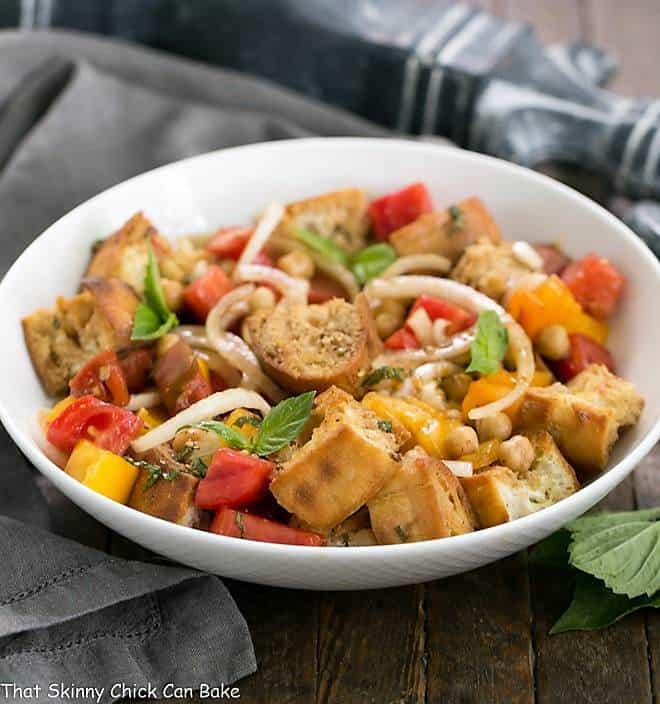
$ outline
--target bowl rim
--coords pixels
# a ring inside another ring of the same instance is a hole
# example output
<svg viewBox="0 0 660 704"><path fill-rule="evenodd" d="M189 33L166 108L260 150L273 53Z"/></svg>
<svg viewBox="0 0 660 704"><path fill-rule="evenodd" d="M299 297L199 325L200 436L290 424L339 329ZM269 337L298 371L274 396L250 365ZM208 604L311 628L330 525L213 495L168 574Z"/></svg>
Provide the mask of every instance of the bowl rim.
<svg viewBox="0 0 660 704"><path fill-rule="evenodd" d="M180 525L146 514L114 501L88 488L67 474L48 458L29 433L14 422L2 396L0 396L0 420L12 439L36 468L88 514L87 509L80 505L78 496L97 504L120 521L124 517L146 531L155 530L174 539L190 539L219 548L220 555L223 547L240 549L247 557L269 556L302 559L308 558L341 559L348 563L368 559L386 558L396 554L405 554L413 558L428 555L429 550L444 552L478 547L485 542L503 543L528 529L528 534L536 528L542 530L546 524L566 522L561 513L579 515L595 504L601 497L614 489L650 451L660 439L660 417L633 449L618 462L570 496L542 510L506 523L461 535L408 543L370 546L341 546L341 550L331 550L332 546L317 547L289 545L238 539ZM48 226L21 252L0 282L0 300L9 281L15 276L21 261L28 252L41 246L41 241L80 211L93 208L96 202L109 194L165 172L216 159L230 153L242 154L253 151L284 151L349 147L444 153L453 159L478 163L486 161L496 170L513 173L519 178L531 180L546 189L561 194L614 230L651 268L660 284L660 263L644 243L625 224L596 202L567 185L525 167L494 157L450 146L399 138L314 137L272 141L219 149L172 162L141 173L104 190L79 204Z"/></svg>

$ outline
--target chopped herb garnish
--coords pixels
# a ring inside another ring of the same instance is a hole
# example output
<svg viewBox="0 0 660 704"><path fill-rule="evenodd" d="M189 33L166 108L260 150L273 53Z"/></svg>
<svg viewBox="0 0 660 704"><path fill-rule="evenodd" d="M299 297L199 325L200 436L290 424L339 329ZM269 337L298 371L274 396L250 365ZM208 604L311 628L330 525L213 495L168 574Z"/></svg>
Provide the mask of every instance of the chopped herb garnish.
<svg viewBox="0 0 660 704"><path fill-rule="evenodd" d="M361 386L366 387L374 386L375 385L386 379L402 381L404 376L404 372L403 368L397 367L384 366L376 369L369 373L362 381Z"/></svg>
<svg viewBox="0 0 660 704"><path fill-rule="evenodd" d="M91 251L92 255L96 254L105 241L103 238L101 238L94 241L91 246Z"/></svg>
<svg viewBox="0 0 660 704"><path fill-rule="evenodd" d="M207 471L207 466L201 458L196 458L191 465L191 473L195 476L199 478L205 478Z"/></svg>
<svg viewBox="0 0 660 704"><path fill-rule="evenodd" d="M393 432L393 429L392 422L388 420L378 420L377 424L379 429L384 432L391 433Z"/></svg>
<svg viewBox="0 0 660 704"><path fill-rule="evenodd" d="M349 536L350 535L346 532L345 532L341 534L340 538L342 545L348 547L350 543Z"/></svg>
<svg viewBox="0 0 660 704"><path fill-rule="evenodd" d="M451 205L448 209L449 214L452 220L452 224L448 233L453 234L466 225L466 221L465 214L457 205Z"/></svg>
<svg viewBox="0 0 660 704"><path fill-rule="evenodd" d="M52 321L52 325L53 329L57 330L61 327L61 323L59 319L60 318L54 317Z"/></svg>
<svg viewBox="0 0 660 704"><path fill-rule="evenodd" d="M399 525L397 524L394 529L397 534L399 538L402 542L407 542L408 540L408 536L404 529Z"/></svg>
<svg viewBox="0 0 660 704"><path fill-rule="evenodd" d="M241 538L245 537L244 536L245 530L243 521L243 517L241 512L237 511L235 515L235 522L238 528L240 535Z"/></svg>
<svg viewBox="0 0 660 704"><path fill-rule="evenodd" d="M147 471L148 475L143 488L145 491L153 486L158 480L163 479L168 481L172 481L178 476L179 472L175 470L169 471L158 465L142 460L138 460L128 456L124 457L124 459L137 468Z"/></svg>
<svg viewBox="0 0 660 704"><path fill-rule="evenodd" d="M195 448L192 444L184 444L174 455L176 461L180 462L185 463L193 452Z"/></svg>
<svg viewBox="0 0 660 704"><path fill-rule="evenodd" d="M256 416L250 415L245 415L240 417L235 421L233 425L240 428L247 424L251 425L257 428L261 427L262 420Z"/></svg>

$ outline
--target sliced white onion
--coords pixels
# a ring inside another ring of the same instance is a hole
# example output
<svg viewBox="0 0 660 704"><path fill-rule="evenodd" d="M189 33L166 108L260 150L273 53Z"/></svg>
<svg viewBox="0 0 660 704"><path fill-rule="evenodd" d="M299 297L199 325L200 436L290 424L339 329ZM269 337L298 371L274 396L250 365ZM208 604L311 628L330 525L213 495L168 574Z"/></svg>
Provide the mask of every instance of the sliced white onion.
<svg viewBox="0 0 660 704"><path fill-rule="evenodd" d="M217 392L193 404L144 435L133 441L132 447L135 452L142 453L172 439L179 428L185 425L195 424L229 412L236 408L243 407L260 411L264 415L270 410L270 406L264 398L254 391L243 389L230 389L223 391Z"/></svg>
<svg viewBox="0 0 660 704"><path fill-rule="evenodd" d="M451 261L442 255L432 254L419 254L404 256L399 258L394 262L381 274L381 278L391 278L403 274L419 271L430 272L436 272L440 274L447 274L451 268Z"/></svg>
<svg viewBox="0 0 660 704"><path fill-rule="evenodd" d="M473 466L472 462L466 461L455 461L443 460L443 462L450 470L455 475L459 477L469 477L473 475Z"/></svg>
<svg viewBox="0 0 660 704"><path fill-rule="evenodd" d="M281 292L284 298L293 302L306 303L309 289L309 281L303 279L290 276L283 271L274 267L254 264L247 265L238 265L234 273L234 277L236 281L240 281L271 284Z"/></svg>
<svg viewBox="0 0 660 704"><path fill-rule="evenodd" d="M384 279L374 279L365 288L366 296L381 299L393 298L400 299L414 299L423 294L439 297L473 311L492 310L496 312L507 329L509 337L509 346L516 364L517 378L516 384L510 392L500 399L484 406L471 409L467 416L471 419L475 420L490 416L509 407L523 396L530 384L534 373L534 360L531 342L524 331L502 307L487 296L464 284L451 280L431 276L409 275ZM458 354L457 349L468 351L472 340L459 343L453 343L457 335L452 338L449 348L454 356ZM385 363L394 364L390 356L390 361ZM433 361L427 357L424 361ZM448 355L435 359L447 358Z"/></svg>
<svg viewBox="0 0 660 704"><path fill-rule="evenodd" d="M423 364L414 370L413 377L424 382L444 377L459 371L460 367L448 361L442 361L438 362L432 362Z"/></svg>
<svg viewBox="0 0 660 704"><path fill-rule="evenodd" d="M252 264L259 253L264 247L269 238L276 228L284 214L284 209L282 205L276 202L272 202L265 210L254 232L248 241L237 263L237 270L245 265Z"/></svg>
<svg viewBox="0 0 660 704"><path fill-rule="evenodd" d="M420 345L424 347L431 345L434 341L433 330L433 325L429 315L424 308L420 307L406 320L406 326L411 329Z"/></svg>
<svg viewBox="0 0 660 704"><path fill-rule="evenodd" d="M431 362L454 359L469 352L471 344L474 339L474 330L470 329L456 334L449 339L447 345L442 347L429 347L425 349L414 349L395 351L385 350L372 362L373 366L398 366L409 367Z"/></svg>
<svg viewBox="0 0 660 704"><path fill-rule="evenodd" d="M239 370L243 374L244 386L258 389L267 395L272 401L278 401L285 397L284 392L270 379L264 374L254 353L242 338L226 330L250 309L249 298L255 288L253 284L247 284L233 290L224 296L209 313L206 322L206 338L211 348L231 366Z"/></svg>
<svg viewBox="0 0 660 704"><path fill-rule="evenodd" d="M156 390L150 390L137 394L132 394L127 405L127 408L132 411L138 410L142 408L152 408L161 404L161 394Z"/></svg>
<svg viewBox="0 0 660 704"><path fill-rule="evenodd" d="M543 260L537 251L526 241L515 241L512 246L512 254L520 263L535 271L542 271L543 267Z"/></svg>

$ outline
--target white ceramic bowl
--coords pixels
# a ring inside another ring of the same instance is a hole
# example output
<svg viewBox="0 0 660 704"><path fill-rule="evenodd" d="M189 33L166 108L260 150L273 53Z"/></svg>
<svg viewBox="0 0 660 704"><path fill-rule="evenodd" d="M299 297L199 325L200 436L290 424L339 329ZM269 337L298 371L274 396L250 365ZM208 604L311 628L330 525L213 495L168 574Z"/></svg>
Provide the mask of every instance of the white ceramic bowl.
<svg viewBox="0 0 660 704"><path fill-rule="evenodd" d="M138 176L89 200L52 225L21 255L0 285L0 305L5 323L1 362L0 417L11 436L35 466L75 503L113 530L154 551L185 564L232 578L279 586L316 589L363 589L414 583L460 573L508 555L539 540L589 509L625 478L659 439L660 376L657 352L660 346L657 304L660 287L660 265L646 247L620 221L588 199L551 179L502 161L455 149L405 141L345 138L286 141L225 150L185 160ZM74 293L87 261L91 243L114 230L137 210L143 210L168 237L249 220L271 200L289 201L346 186L361 186L375 196L417 180L427 183L437 206L444 206L476 193L490 208L507 240L560 241L568 253L577 257L593 250L611 259L628 279L627 291L617 318L613 322L610 343L621 374L636 383L647 403L639 424L619 441L607 472L572 496L547 509L511 523L453 538L401 545L354 548L308 548L245 541L181 527L132 510L85 488L50 462L35 443L34 419L38 409L48 404L25 348L19 319L39 306L51 306L56 295Z"/></svg>

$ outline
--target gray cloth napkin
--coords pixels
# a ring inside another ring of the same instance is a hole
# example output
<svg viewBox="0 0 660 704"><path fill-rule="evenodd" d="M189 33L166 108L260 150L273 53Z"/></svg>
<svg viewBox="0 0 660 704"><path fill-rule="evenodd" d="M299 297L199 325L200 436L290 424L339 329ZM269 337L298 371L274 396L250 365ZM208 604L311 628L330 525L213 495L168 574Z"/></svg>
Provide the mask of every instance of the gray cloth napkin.
<svg viewBox="0 0 660 704"><path fill-rule="evenodd" d="M31 240L58 217L97 192L138 173L186 156L228 146L310 134L375 136L386 132L362 121L260 81L110 41L69 34L0 32L0 271L2 275ZM0 557L0 682L26 686L42 685L40 701L67 701L66 696L49 697L47 687L55 681L104 688L100 701L112 700L112 683L151 685L159 692L168 682L184 686L230 683L256 670L248 628L221 580L192 570L115 558L53 533L81 535L80 523L95 524L36 474L2 430L0 434Z"/></svg>

